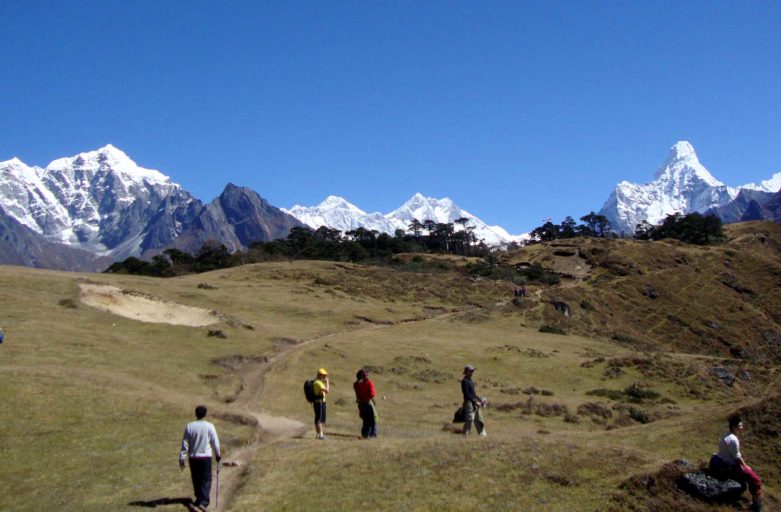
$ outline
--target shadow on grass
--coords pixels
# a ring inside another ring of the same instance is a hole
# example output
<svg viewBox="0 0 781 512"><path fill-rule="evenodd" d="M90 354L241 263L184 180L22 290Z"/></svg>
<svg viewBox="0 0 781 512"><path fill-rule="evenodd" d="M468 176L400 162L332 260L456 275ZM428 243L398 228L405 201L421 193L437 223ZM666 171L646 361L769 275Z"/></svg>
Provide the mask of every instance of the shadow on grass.
<svg viewBox="0 0 781 512"><path fill-rule="evenodd" d="M341 433L335 432L329 432L327 433L326 434L326 438L329 437L337 437L351 439L361 439L361 436L356 434Z"/></svg>
<svg viewBox="0 0 781 512"><path fill-rule="evenodd" d="M188 497L184 497L172 498L166 497L153 500L144 501L142 500L130 502L127 504L130 506L146 508L155 508L159 506L172 505L182 505L186 510L194 512L200 510L194 506L192 499Z"/></svg>

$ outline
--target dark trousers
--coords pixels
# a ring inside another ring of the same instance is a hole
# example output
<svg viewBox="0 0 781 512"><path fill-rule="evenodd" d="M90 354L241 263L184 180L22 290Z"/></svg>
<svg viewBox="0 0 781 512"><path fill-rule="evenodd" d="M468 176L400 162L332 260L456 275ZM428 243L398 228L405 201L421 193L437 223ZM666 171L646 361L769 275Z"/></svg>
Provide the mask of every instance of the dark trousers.
<svg viewBox="0 0 781 512"><path fill-rule="evenodd" d="M362 424L361 434L363 438L373 437L377 437L377 426L373 408L371 404L358 402L359 413L363 423Z"/></svg>
<svg viewBox="0 0 781 512"><path fill-rule="evenodd" d="M314 422L317 426L317 424L326 424L326 403L322 401L313 401L314 418Z"/></svg>
<svg viewBox="0 0 781 512"><path fill-rule="evenodd" d="M744 490L747 485L750 492L755 500L761 496L762 483L760 478L749 466L733 465L729 465L722 460L718 455L714 454L711 458L709 465L710 470L714 477L722 479L730 478L743 485Z"/></svg>
<svg viewBox="0 0 781 512"><path fill-rule="evenodd" d="M195 497L195 506L208 506L210 502L210 493L212 474L211 470L212 462L211 458L189 458L189 464Z"/></svg>

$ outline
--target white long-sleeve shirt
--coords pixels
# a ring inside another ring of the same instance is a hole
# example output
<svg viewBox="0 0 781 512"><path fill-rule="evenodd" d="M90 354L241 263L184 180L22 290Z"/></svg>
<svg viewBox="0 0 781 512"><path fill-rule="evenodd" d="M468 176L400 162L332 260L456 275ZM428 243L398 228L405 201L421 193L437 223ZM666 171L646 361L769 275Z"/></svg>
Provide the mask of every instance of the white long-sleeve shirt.
<svg viewBox="0 0 781 512"><path fill-rule="evenodd" d="M726 463L730 465L736 465L742 457L740 450L740 443L738 437L730 432L726 432L722 437L719 444L718 456Z"/></svg>
<svg viewBox="0 0 781 512"><path fill-rule="evenodd" d="M220 459L220 446L215 427L209 422L205 420L198 420L190 423L186 426L183 437L180 455L180 461L183 461L186 457L195 458L210 458L214 455Z"/></svg>

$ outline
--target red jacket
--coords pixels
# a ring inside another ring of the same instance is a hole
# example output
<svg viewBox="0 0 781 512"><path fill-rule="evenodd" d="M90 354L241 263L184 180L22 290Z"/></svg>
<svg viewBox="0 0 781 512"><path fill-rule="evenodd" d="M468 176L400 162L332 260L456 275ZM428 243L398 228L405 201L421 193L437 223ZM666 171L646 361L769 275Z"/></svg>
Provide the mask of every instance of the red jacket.
<svg viewBox="0 0 781 512"><path fill-rule="evenodd" d="M359 402L366 403L375 397L375 387L372 381L368 379L361 380L354 383L354 388L356 397Z"/></svg>

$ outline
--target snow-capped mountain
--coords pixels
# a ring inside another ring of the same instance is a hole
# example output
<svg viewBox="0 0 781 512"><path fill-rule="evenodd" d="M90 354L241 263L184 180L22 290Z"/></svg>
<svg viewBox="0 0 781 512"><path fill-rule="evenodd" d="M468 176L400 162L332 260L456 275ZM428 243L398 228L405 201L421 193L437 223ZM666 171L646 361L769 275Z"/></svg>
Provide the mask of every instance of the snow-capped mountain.
<svg viewBox="0 0 781 512"><path fill-rule="evenodd" d="M753 190L763 192L775 193L781 190L781 171L773 175L769 180L765 180L758 184L748 184L737 187L739 189L749 190Z"/></svg>
<svg viewBox="0 0 781 512"><path fill-rule="evenodd" d="M110 144L98 150L52 161L46 168L28 166L16 158L0 163L0 206L5 213L50 242L59 243L98 254L119 258L138 253L143 249L145 230L160 205L168 198L176 199L175 203L186 204L194 199L159 171L141 168L120 150Z"/></svg>
<svg viewBox="0 0 781 512"><path fill-rule="evenodd" d="M370 230L392 234L396 228L384 215L378 212L368 213L340 197L331 195L317 206L308 207L296 205L289 209L282 208L283 211L293 216L305 224L316 229L321 226L325 226L344 232L354 230L360 227Z"/></svg>
<svg viewBox="0 0 781 512"><path fill-rule="evenodd" d="M407 233L414 218L421 222L431 220L437 223L453 223L456 219L465 218L469 220L468 226L474 226L474 233L478 240L482 240L489 245L505 244L514 241L520 241L523 236L513 236L499 226L489 226L477 217L461 208L448 198L436 199L417 193L400 207L387 214L377 213L367 213L344 199L336 196L330 196L317 206L307 207L298 205L283 210L313 228L324 226L346 232L360 227L393 235L398 228Z"/></svg>
<svg viewBox="0 0 781 512"><path fill-rule="evenodd" d="M192 252L198 250L205 241L212 240L225 244L231 251L245 249L249 243L286 237L292 227L303 225L299 221L269 204L253 191L229 184L218 198L207 206L158 171L140 167L118 148L108 145L98 150L55 160L45 168L28 166L16 158L0 163L0 218L3 222L2 241L15 244L18 254L12 258L8 251L0 255L0 262L30 264L71 270L105 268L105 261L120 260L130 256L148 257L172 246ZM74 265L73 250L78 250L85 260L94 257L94 262L85 261L81 267ZM41 258L42 252L58 252L58 258Z"/></svg>
<svg viewBox="0 0 781 512"><path fill-rule="evenodd" d="M703 213L711 209L722 207L736 198L741 189L776 192L781 185L781 173L777 173L774 177L759 184L750 184L735 188L727 186L715 178L711 174L700 162L692 145L686 141L678 141L670 150L667 158L655 174L654 181L642 185L624 181L619 183L603 206L599 213L607 217L614 231L627 234L634 233L636 225L644 220L652 224L657 224L669 215L677 212L684 214L695 212Z"/></svg>

